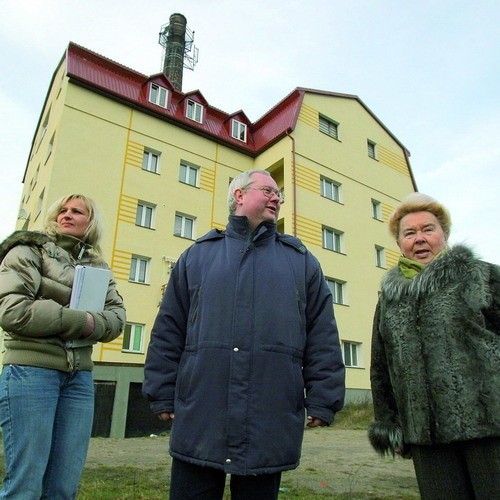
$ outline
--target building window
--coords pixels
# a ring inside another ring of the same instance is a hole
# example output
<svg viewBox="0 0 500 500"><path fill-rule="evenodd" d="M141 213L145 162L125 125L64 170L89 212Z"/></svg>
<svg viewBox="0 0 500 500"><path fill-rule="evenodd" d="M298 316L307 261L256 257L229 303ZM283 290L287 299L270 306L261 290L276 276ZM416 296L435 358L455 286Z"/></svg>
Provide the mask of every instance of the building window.
<svg viewBox="0 0 500 500"><path fill-rule="evenodd" d="M232 120L232 137L241 141L246 142L247 132L247 128L246 124L243 123L236 120Z"/></svg>
<svg viewBox="0 0 500 500"><path fill-rule="evenodd" d="M139 200L137 207L136 220L136 225L148 228L153 228L153 219L155 211L155 206Z"/></svg>
<svg viewBox="0 0 500 500"><path fill-rule="evenodd" d="M198 185L198 181L199 167L189 164L186 162L182 161L180 165L179 180L180 182L191 185L196 187Z"/></svg>
<svg viewBox="0 0 500 500"><path fill-rule="evenodd" d="M323 248L334 251L335 252L342 253L342 247L343 233L339 231L332 229L327 228L323 228Z"/></svg>
<svg viewBox="0 0 500 500"><path fill-rule="evenodd" d="M345 282L337 280L327 278L326 280L332 294L333 301L335 304L346 305L345 298Z"/></svg>
<svg viewBox="0 0 500 500"><path fill-rule="evenodd" d="M146 283L148 279L150 259L145 257L136 256L132 256L131 261L130 274L129 279L131 282L142 283Z"/></svg>
<svg viewBox="0 0 500 500"><path fill-rule="evenodd" d="M47 154L45 162L47 162L53 150L55 138L55 131L48 144L47 150Z"/></svg>
<svg viewBox="0 0 500 500"><path fill-rule="evenodd" d="M42 210L43 201L44 197L44 192L45 190L43 189L38 198L37 203L36 214L35 219L38 217Z"/></svg>
<svg viewBox="0 0 500 500"><path fill-rule="evenodd" d="M342 351L344 363L347 367L361 367L360 360L360 345L362 344L346 341L342 341Z"/></svg>
<svg viewBox="0 0 500 500"><path fill-rule="evenodd" d="M371 158L376 159L376 144L373 142L369 140L367 141L368 155Z"/></svg>
<svg viewBox="0 0 500 500"><path fill-rule="evenodd" d="M50 106L49 109L42 123L40 137L38 145L38 148L46 133L48 126L50 116L51 108Z"/></svg>
<svg viewBox="0 0 500 500"><path fill-rule="evenodd" d="M167 89L158 85L154 83L151 83L149 97L149 101L159 106L166 108L167 104L167 97L168 93Z"/></svg>
<svg viewBox="0 0 500 500"><path fill-rule="evenodd" d="M192 100L188 100L187 102L186 109L186 117L197 122L202 123L203 113L203 106L198 103Z"/></svg>
<svg viewBox="0 0 500 500"><path fill-rule="evenodd" d="M321 179L321 195L334 201L340 202L340 184L323 177Z"/></svg>
<svg viewBox="0 0 500 500"><path fill-rule="evenodd" d="M375 248L375 258L376 266L381 268L385 268L385 255L384 248L376 245Z"/></svg>
<svg viewBox="0 0 500 500"><path fill-rule="evenodd" d="M338 130L340 124L322 115L319 115L319 130L324 133L336 139L339 139Z"/></svg>
<svg viewBox="0 0 500 500"><path fill-rule="evenodd" d="M174 235L190 239L194 239L194 223L195 219L194 218L179 214L176 214L175 219Z"/></svg>
<svg viewBox="0 0 500 500"><path fill-rule="evenodd" d="M139 353L143 353L143 347L144 331L145 325L133 323L126 323L124 330L123 341L123 345L122 350L126 352Z"/></svg>
<svg viewBox="0 0 500 500"><path fill-rule="evenodd" d="M378 220L382 220L381 204L379 201L375 200L372 199L371 204L372 202L372 216L373 218Z"/></svg>
<svg viewBox="0 0 500 500"><path fill-rule="evenodd" d="M38 164L37 168L33 176L31 183L30 182L31 189L33 189L34 185L35 187L38 180L40 168L40 164Z"/></svg>
<svg viewBox="0 0 500 500"><path fill-rule="evenodd" d="M142 168L147 171L154 173L158 173L159 161L159 154L150 150L145 149L144 151L142 164Z"/></svg>

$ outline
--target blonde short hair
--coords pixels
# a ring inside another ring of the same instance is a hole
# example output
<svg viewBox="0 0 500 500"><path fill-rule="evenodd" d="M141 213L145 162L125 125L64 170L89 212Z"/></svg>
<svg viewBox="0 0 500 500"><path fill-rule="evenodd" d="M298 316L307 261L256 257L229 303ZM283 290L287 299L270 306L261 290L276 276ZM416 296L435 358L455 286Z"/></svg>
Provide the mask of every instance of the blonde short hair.
<svg viewBox="0 0 500 500"><path fill-rule="evenodd" d="M89 224L84 234L83 241L92 247L94 254L100 256L102 252L100 245L103 232L103 220L101 212L94 201L90 198L82 194L68 194L55 201L48 209L44 227L44 231L48 234L53 236L60 233L57 222L57 218L63 206L69 201L73 199L77 199L82 201L86 207L89 213Z"/></svg>
<svg viewBox="0 0 500 500"><path fill-rule="evenodd" d="M400 222L402 218L411 213L426 211L434 215L437 219L447 239L448 239L451 228L451 220L449 212L443 205L433 198L425 194L416 192L411 194L400 203L391 216L389 220L389 229L395 240L399 239Z"/></svg>

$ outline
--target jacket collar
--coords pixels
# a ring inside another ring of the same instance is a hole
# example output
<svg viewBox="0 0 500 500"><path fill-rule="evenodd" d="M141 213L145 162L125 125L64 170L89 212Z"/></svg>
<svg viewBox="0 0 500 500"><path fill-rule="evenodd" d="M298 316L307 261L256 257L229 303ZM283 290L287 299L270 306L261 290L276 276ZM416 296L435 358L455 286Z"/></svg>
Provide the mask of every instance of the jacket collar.
<svg viewBox="0 0 500 500"><path fill-rule="evenodd" d="M229 221L226 228L226 233L230 236L241 239L245 239L251 242L261 241L276 236L276 224L268 221L263 222L252 232L248 220L246 216L229 215Z"/></svg>
<svg viewBox="0 0 500 500"><path fill-rule="evenodd" d="M80 240L72 236L61 234L52 237L43 232L20 230L15 232L5 239L0 245L0 262L4 259L5 255L13 248L19 245L25 245L42 247L48 242L53 242L73 256L78 261L91 247Z"/></svg>
<svg viewBox="0 0 500 500"><path fill-rule="evenodd" d="M412 297L416 300L421 296L449 286L453 283L462 283L466 284L467 280L480 280L482 271L478 260L471 249L463 245L456 245L425 266L425 268L412 279L408 279L403 275L398 267L391 269L382 280L382 295L389 300L398 300L405 296Z"/></svg>
<svg viewBox="0 0 500 500"><path fill-rule="evenodd" d="M18 230L13 233L4 240L0 245L0 263L10 250L19 245L32 245L41 247L46 243L54 240L46 234L41 232L35 231Z"/></svg>
<svg viewBox="0 0 500 500"><path fill-rule="evenodd" d="M85 252L89 250L91 246L82 241L75 237L69 235L61 234L56 234L56 244L65 250L77 260L81 259Z"/></svg>

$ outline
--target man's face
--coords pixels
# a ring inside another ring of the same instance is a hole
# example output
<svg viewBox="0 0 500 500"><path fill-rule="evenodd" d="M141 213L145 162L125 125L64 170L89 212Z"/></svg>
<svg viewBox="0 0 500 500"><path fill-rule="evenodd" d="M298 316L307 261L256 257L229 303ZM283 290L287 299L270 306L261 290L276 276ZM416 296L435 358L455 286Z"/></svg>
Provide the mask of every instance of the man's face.
<svg viewBox="0 0 500 500"><path fill-rule="evenodd" d="M275 181L269 176L259 173L254 173L251 177L253 182L246 189L237 189L234 194L237 203L235 213L235 215L245 216L248 218L252 231L263 221L268 221L276 223L280 209L280 197L276 194L278 191L278 187ZM269 197L261 188L269 188L276 191Z"/></svg>

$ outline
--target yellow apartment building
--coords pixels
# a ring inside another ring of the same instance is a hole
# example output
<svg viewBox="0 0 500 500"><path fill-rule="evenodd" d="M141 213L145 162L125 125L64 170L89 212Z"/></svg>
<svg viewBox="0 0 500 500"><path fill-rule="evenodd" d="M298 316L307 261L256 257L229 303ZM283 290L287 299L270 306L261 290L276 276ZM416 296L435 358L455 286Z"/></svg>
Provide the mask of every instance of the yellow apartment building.
<svg viewBox="0 0 500 500"><path fill-rule="evenodd" d="M319 260L331 287L347 371L347 401L369 398L369 370L371 327L380 281L385 272L396 263L400 252L388 234L387 219L397 202L416 189L406 149L358 96L297 87L257 121L252 124L243 111L228 114L210 105L199 90L185 93L175 88L164 73L146 76L71 42L53 75L34 136L24 177L17 229L41 230L47 207L65 193L83 193L95 199L105 214L104 252L126 304L128 321L125 333L112 343L95 345L96 417L93 434L115 437L142 435L159 429L140 393L143 366L152 325L170 272L181 252L212 228L224 228L227 220L227 188L231 179L246 169L267 169L286 194L280 214L279 230L299 237Z"/></svg>

